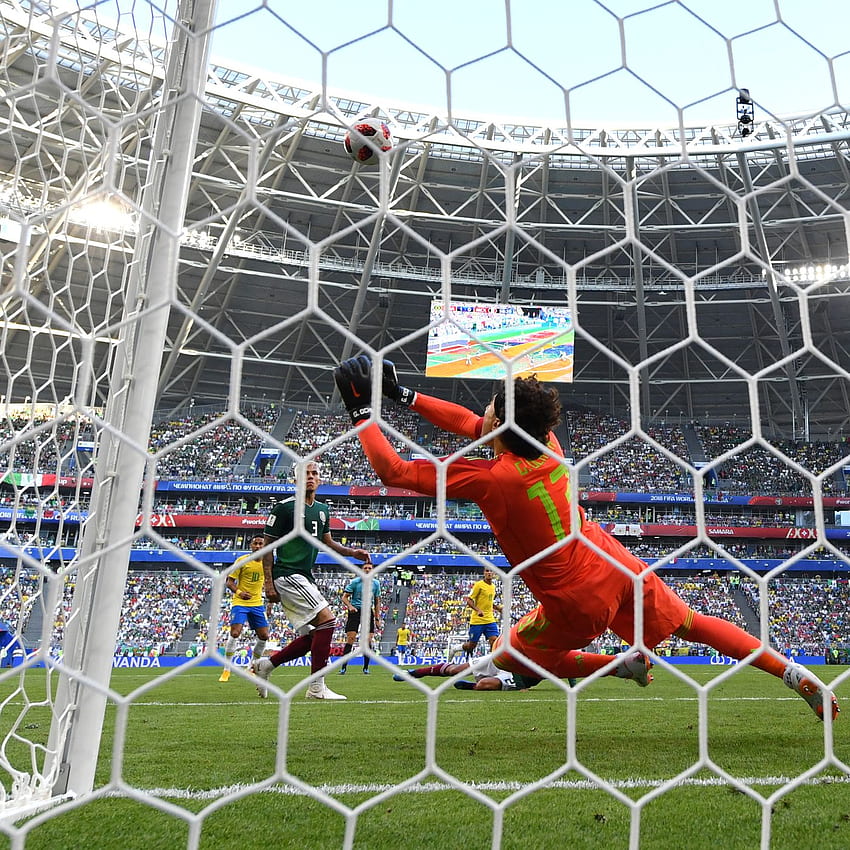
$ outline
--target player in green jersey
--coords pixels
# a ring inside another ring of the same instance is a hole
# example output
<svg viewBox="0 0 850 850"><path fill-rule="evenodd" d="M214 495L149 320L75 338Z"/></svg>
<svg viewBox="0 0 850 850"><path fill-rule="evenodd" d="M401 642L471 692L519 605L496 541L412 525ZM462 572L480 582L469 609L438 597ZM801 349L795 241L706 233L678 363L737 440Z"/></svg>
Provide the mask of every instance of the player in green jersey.
<svg viewBox="0 0 850 850"><path fill-rule="evenodd" d="M296 473L296 483L304 487L305 495L303 517L299 524L307 534L296 536L278 546L274 551L270 548L263 557L266 599L271 602L280 602L298 637L273 655L253 662L252 668L261 681L257 687L261 699L268 697L268 689L265 685L274 669L281 664L311 653L311 672L315 675L327 666L336 619L327 602L315 583L312 572L318 552L315 541L319 541L339 555L371 564L370 554L365 550L352 548L336 542L330 534L330 514L328 506L315 498L321 482L319 464L312 460L303 468L303 476ZM267 546L292 532L296 525L296 497L290 497L275 505L266 523L264 540ZM323 676L319 676L309 686L305 697L313 699L344 700L343 696L332 691L325 683Z"/></svg>

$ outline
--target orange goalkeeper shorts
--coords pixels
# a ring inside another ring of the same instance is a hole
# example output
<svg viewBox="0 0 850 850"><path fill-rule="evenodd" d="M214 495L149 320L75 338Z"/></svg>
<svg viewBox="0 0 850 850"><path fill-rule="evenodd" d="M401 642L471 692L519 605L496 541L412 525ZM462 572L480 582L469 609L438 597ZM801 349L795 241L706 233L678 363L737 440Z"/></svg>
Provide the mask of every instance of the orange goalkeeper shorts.
<svg viewBox="0 0 850 850"><path fill-rule="evenodd" d="M520 619L511 630L511 645L554 674L558 655L570 649L583 649L608 628L630 645L634 644L636 631L635 590L640 587L643 644L652 649L691 619L692 612L688 605L653 572L646 573L647 564L627 550L621 543L594 523L586 522L582 529L583 536L625 568L621 570L582 542L574 551L580 562L580 569L565 574L563 583L556 587L549 586L540 606ZM643 573L640 583L634 578Z"/></svg>

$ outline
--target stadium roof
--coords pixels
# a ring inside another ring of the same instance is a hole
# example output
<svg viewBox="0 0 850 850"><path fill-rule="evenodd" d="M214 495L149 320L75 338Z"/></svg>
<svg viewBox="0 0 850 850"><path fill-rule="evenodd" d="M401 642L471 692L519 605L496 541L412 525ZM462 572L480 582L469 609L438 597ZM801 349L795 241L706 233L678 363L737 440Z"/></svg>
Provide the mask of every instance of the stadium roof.
<svg viewBox="0 0 850 850"><path fill-rule="evenodd" d="M482 404L492 388L480 382L423 377L430 300L442 297L571 307L576 315L575 378L563 400L624 416L635 406L643 423L684 419L749 421L754 411L767 435L823 436L850 431L850 270L848 266L850 122L845 111L757 122L744 139L736 126L613 129L534 126L424 113L403 104L361 102L277 77L209 64L181 243L179 271L158 390L162 410L218 401L238 387L243 399L317 404L333 402L332 365L364 344L391 354L406 383L466 403ZM106 28L90 13L73 12L54 20L35 4L0 0L0 17L5 33L0 130L0 246L3 254L4 338L8 401L61 399L79 389L85 357L72 329L78 327L96 352L89 368L93 404L104 401L137 241L152 207L149 189L161 103L175 96L166 82L167 49ZM379 164L356 164L342 149L346 125L362 115L379 115L391 124L397 147Z"/></svg>

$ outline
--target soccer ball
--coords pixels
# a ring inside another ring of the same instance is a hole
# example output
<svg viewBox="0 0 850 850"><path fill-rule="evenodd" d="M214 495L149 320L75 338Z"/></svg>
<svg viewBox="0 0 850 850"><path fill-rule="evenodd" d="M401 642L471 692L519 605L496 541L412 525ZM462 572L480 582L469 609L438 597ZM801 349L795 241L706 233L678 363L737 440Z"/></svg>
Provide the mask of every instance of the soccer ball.
<svg viewBox="0 0 850 850"><path fill-rule="evenodd" d="M393 147L393 138L388 125L379 118L367 117L356 122L346 133L344 139L344 146L347 153L358 162L366 162L374 158L377 150L387 152Z"/></svg>

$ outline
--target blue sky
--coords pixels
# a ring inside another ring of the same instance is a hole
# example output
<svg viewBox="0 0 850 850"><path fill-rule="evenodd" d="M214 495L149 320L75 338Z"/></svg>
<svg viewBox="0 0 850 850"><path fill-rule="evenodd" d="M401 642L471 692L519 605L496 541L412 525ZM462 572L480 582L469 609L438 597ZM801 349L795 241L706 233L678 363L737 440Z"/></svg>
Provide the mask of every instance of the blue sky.
<svg viewBox="0 0 850 850"><path fill-rule="evenodd" d="M358 3L335 0L219 0L218 23L212 52L219 60L316 84L326 71L329 90L365 94L369 100L424 105L444 115L450 97L453 113L564 123L566 110L564 89L570 89L569 104L575 126L677 126L676 105L684 108L685 125L735 122L735 85L748 88L756 104L756 118L819 112L837 103L850 103L850 2L846 0L536 0L368 0ZM132 8L137 23L145 17L139 0L111 0L102 7Z"/></svg>

